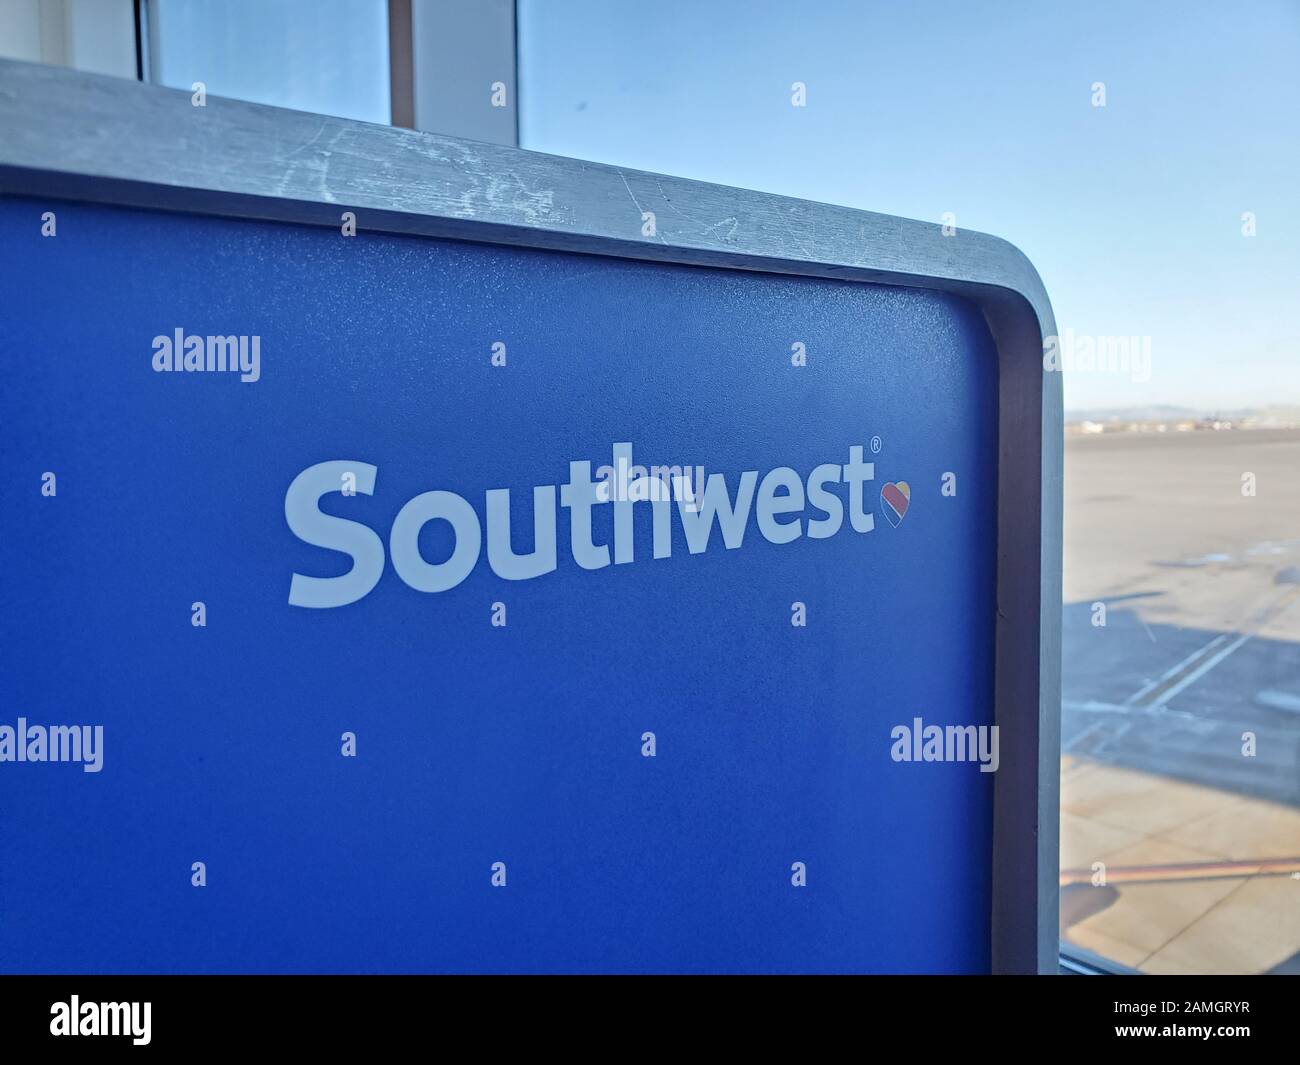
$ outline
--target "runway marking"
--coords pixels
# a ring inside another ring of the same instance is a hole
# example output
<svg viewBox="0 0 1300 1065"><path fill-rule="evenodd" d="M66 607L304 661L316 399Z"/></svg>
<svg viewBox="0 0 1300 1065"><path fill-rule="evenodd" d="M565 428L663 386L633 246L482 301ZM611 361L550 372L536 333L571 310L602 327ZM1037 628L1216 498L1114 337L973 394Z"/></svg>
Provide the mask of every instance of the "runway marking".
<svg viewBox="0 0 1300 1065"><path fill-rule="evenodd" d="M1267 623L1289 608L1300 593L1300 589L1291 589L1261 611L1253 618L1248 630L1237 635L1222 633L1144 686L1126 700L1124 706L1155 709L1162 708L1172 699L1205 675L1251 639Z"/></svg>
<svg viewBox="0 0 1300 1065"><path fill-rule="evenodd" d="M1264 690L1257 693L1255 701L1262 705L1294 713L1300 713L1300 696L1285 692L1270 690Z"/></svg>
<svg viewBox="0 0 1300 1065"><path fill-rule="evenodd" d="M1160 707L1194 683L1251 639L1253 634L1247 633L1238 637L1166 689L1156 698L1145 704L1150 707Z"/></svg>
<svg viewBox="0 0 1300 1065"><path fill-rule="evenodd" d="M1293 875L1300 871L1300 857L1292 858L1214 861L1138 866L1107 866L1105 873L1106 883L1148 883L1264 876ZM1060 885L1091 883L1094 872L1089 869L1061 870Z"/></svg>
<svg viewBox="0 0 1300 1065"><path fill-rule="evenodd" d="M1129 712L1131 708L1125 705L1095 700L1078 701L1074 700L1063 700L1062 705L1063 709L1087 712L1106 713L1117 713L1121 714Z"/></svg>
<svg viewBox="0 0 1300 1065"><path fill-rule="evenodd" d="M1230 639L1230 634L1220 634L1205 645L1175 664L1154 680L1145 685L1125 701L1126 706L1138 705L1144 697L1175 678L1198 661Z"/></svg>
<svg viewBox="0 0 1300 1065"><path fill-rule="evenodd" d="M1192 722L1202 723L1206 720L1202 715L1187 711L1167 709L1163 707L1155 708L1146 705L1138 706L1094 700L1062 700L1062 709L1074 712L1133 716L1136 712L1152 717L1158 717L1164 720L1180 719Z"/></svg>

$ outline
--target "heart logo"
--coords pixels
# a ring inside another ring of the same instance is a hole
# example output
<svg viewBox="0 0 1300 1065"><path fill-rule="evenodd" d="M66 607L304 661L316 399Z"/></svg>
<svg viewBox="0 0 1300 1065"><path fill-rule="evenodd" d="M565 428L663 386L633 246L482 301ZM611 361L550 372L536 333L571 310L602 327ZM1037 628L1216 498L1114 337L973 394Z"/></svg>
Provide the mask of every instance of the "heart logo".
<svg viewBox="0 0 1300 1065"><path fill-rule="evenodd" d="M886 518L893 527L898 527L908 510L910 503L910 486L904 481L886 483L882 488L880 494L881 510Z"/></svg>

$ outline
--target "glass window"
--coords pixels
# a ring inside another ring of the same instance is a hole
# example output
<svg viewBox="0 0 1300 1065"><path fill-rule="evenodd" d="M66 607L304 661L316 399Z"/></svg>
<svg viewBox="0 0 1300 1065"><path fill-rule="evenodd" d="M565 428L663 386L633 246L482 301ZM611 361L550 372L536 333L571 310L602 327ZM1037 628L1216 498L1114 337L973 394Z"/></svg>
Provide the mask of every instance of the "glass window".
<svg viewBox="0 0 1300 1065"><path fill-rule="evenodd" d="M149 77L156 83L189 90L195 82L202 82L208 94L386 124L391 118L387 0L158 0L148 0Z"/></svg>
<svg viewBox="0 0 1300 1065"><path fill-rule="evenodd" d="M906 4L753 4L747 0L659 0L652 12L599 0L519 0L521 142L524 147L983 230L1015 242L1041 271L1058 320L1067 412L1061 875L1062 940L1147 973L1295 972L1300 966L1300 323L1295 313L1300 264L1300 218L1292 208L1300 162L1300 18L1293 2L1262 0L1248 11L1209 2L1004 3L995 6L933 0Z"/></svg>

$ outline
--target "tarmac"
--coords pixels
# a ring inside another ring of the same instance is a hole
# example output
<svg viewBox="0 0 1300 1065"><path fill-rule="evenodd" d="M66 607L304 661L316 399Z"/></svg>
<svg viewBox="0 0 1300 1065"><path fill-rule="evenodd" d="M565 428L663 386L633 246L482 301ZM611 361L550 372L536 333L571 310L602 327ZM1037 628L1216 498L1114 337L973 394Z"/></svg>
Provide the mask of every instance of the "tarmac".
<svg viewBox="0 0 1300 1065"><path fill-rule="evenodd" d="M1254 973L1300 969L1300 430L1177 431L1070 436L1066 445L1062 762L1062 938L1146 973ZM1111 875L1101 885L1097 862Z"/></svg>

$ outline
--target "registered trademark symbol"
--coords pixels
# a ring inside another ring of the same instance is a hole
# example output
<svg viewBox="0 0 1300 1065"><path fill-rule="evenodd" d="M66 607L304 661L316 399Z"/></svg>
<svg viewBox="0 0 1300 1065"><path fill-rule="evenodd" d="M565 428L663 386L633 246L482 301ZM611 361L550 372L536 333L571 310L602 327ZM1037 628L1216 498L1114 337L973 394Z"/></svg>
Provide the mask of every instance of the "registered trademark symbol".
<svg viewBox="0 0 1300 1065"><path fill-rule="evenodd" d="M870 448L873 454L877 454L882 450L882 442L880 436L872 436L870 443Z"/></svg>

